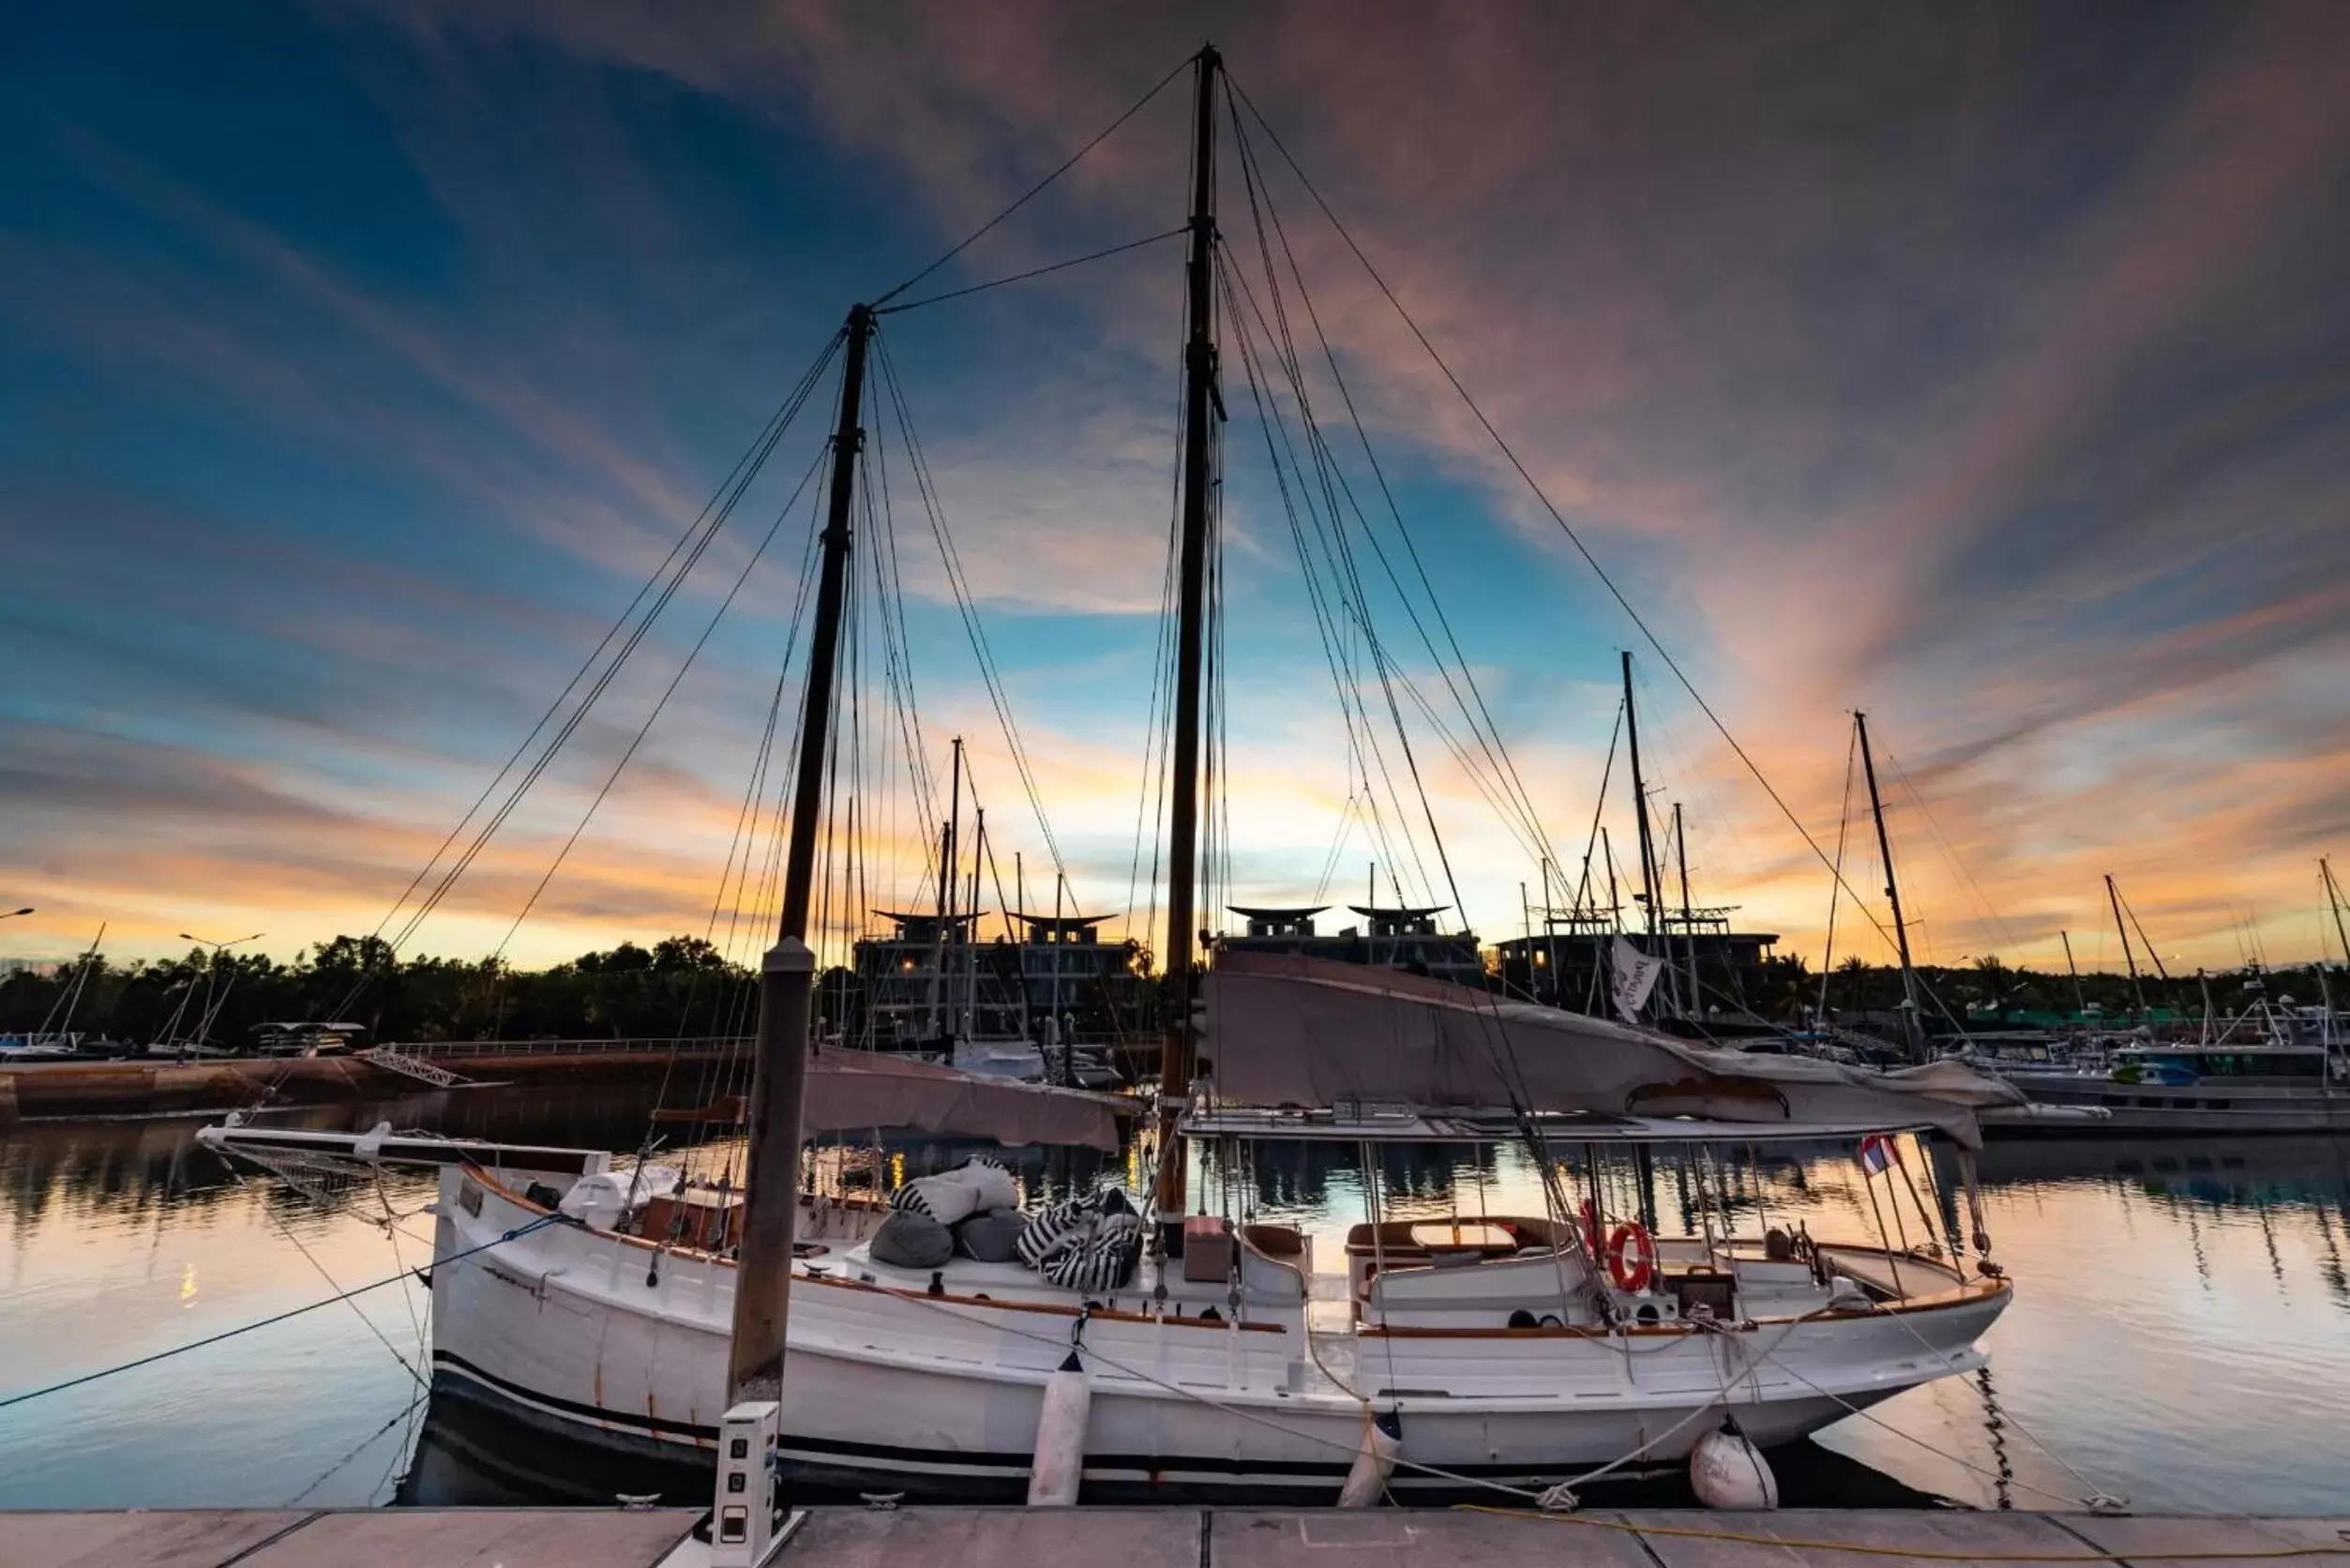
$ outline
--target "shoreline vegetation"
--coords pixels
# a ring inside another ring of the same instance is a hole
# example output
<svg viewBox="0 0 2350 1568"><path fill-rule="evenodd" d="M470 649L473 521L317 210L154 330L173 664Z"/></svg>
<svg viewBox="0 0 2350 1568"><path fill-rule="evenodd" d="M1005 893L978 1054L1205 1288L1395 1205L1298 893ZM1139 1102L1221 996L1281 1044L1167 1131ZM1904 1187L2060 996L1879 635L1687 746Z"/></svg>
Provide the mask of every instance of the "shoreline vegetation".
<svg viewBox="0 0 2350 1568"><path fill-rule="evenodd" d="M0 976L0 1036L62 1029L141 1043L194 1036L208 1013L204 1036L217 1044L241 1044L262 1023L309 1020L360 1023L379 1041L434 1041L722 1036L747 1033L755 1003L754 975L703 939L677 934L642 945L630 942L540 969L521 969L496 958L400 957L380 938L343 936L316 944L289 963L263 954L215 956L198 947L176 958L112 960L103 954ZM1980 958L1960 966L1921 966L1928 1027L1935 1032L2190 1020L2202 1017L2204 977L2052 972ZM2264 997L2275 1005L2319 1003L2326 990L2314 965L2269 970L2241 969L2207 976L2211 999L2220 1016L2238 1014ZM1826 977L1827 1020L1865 1026L1891 1014L1903 992L1898 970L1849 957ZM1766 959L1766 993L1747 998L1753 1018L1793 1025L1811 1023L1823 997L1821 977L1797 955ZM858 985L847 970L828 970L818 990L828 1024L856 1011Z"/></svg>

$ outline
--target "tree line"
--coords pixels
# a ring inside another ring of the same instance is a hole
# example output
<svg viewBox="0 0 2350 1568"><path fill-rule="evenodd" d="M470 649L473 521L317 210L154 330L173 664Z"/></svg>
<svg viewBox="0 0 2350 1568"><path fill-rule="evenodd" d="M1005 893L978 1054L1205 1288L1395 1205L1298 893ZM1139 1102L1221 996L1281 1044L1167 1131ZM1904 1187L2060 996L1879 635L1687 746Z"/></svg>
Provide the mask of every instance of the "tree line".
<svg viewBox="0 0 2350 1568"><path fill-rule="evenodd" d="M214 954L199 946L177 957L115 963L103 956L0 978L0 1034L65 1030L144 1044L203 1038L217 1045L247 1045L263 1023L355 1022L386 1041L687 1036L747 1033L755 1003L754 976L701 938L673 935L643 947L631 942L538 970L520 969L499 958L401 957L381 938L344 935L315 944L288 963L262 955Z"/></svg>
<svg viewBox="0 0 2350 1568"><path fill-rule="evenodd" d="M755 1027L756 976L703 939L678 934L643 946L630 942L534 971L495 958L401 957L381 938L344 935L315 944L292 961L192 948L179 957L115 963L105 957L0 976L0 1035L67 1030L142 1044L204 1039L219 1046L249 1043L262 1023L354 1022L384 1041L742 1035ZM2111 1020L2141 1017L2148 1008L2185 1019L2202 1016L2204 983L2199 977L2037 972L1987 957L1958 966L1920 966L1927 1028L1947 1029L1944 1012L1977 1028L2028 1015L2073 1015L2084 1002ZM1743 998L1756 1017L1791 1024L1810 1021L1823 1000L1830 1019L1892 1012L1903 999L1899 970L1852 957L1836 964L1826 982L1799 956L1782 954L1762 961L1759 993ZM2263 972L2245 970L2209 976L2212 1003L2220 1014L2237 1013L2255 1002L2318 1003L2327 989L2314 967ZM821 977L817 997L827 1027L854 1031L862 1012L862 987L850 972L836 967ZM2350 1006L2350 976L2331 979L2336 1005Z"/></svg>

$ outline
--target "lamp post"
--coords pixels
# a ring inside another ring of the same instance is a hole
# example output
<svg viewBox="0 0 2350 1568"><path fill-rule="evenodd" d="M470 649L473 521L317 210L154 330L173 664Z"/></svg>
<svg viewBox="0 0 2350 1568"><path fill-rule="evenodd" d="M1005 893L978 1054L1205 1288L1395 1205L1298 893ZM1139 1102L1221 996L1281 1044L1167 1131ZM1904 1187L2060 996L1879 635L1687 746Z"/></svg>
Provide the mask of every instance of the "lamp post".
<svg viewBox="0 0 2350 1568"><path fill-rule="evenodd" d="M215 996L219 960L228 948L260 940L263 933L255 933L248 936L222 942L216 942L182 931L180 939L213 949L208 966L204 1005L193 1044L200 1046L204 1044L215 1017Z"/></svg>

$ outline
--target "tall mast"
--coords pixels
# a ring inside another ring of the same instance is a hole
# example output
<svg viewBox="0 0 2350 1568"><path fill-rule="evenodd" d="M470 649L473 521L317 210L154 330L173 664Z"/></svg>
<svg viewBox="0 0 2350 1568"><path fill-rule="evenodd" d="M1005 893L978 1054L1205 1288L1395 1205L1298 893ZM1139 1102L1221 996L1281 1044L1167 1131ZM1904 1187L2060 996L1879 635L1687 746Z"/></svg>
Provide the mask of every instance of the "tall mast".
<svg viewBox="0 0 2350 1568"><path fill-rule="evenodd" d="M817 842L821 831L831 710L851 543L855 475L862 445L861 408L867 350L875 321L870 308L860 303L849 312L839 414L833 445L827 523L821 537L821 567L808 661L777 943L763 956L748 1122L743 1224L732 1312L728 1404L778 1398L782 1384L815 960L806 941Z"/></svg>
<svg viewBox="0 0 2350 1568"><path fill-rule="evenodd" d="M2338 938L2343 948L2345 964L2350 964L2350 929L2345 928L2342 897L2326 857L2319 857L2319 865Z"/></svg>
<svg viewBox="0 0 2350 1568"><path fill-rule="evenodd" d="M1897 880L1863 712L1855 712L1856 727L1878 842L1899 957L1904 988L1904 1044L1913 1060L1923 1059L1922 1021L1919 1002L1916 976L1897 887Z"/></svg>
<svg viewBox="0 0 2350 1568"><path fill-rule="evenodd" d="M1614 930L1619 934L1623 927L1620 912L1620 897L1616 864L1613 859L1608 831L1604 824L1600 830L1600 840L1606 869L1608 884L1609 911Z"/></svg>
<svg viewBox="0 0 2350 1568"><path fill-rule="evenodd" d="M1672 821L1679 871L1685 957L1687 963L1688 992L1685 1012L1694 1018L1700 1009L1693 911L1690 893L1681 803L1674 802Z"/></svg>
<svg viewBox="0 0 2350 1568"><path fill-rule="evenodd" d="M1210 419L1221 415L1213 303L1213 263L1215 240L1214 95L1221 55L1209 44L1196 57L1194 183L1186 289L1188 329L1184 365L1185 399L1170 822L1166 1030L1161 1070L1162 1156L1156 1199L1161 1219L1180 1222L1185 1196L1185 1168L1173 1127L1189 1093L1196 1052L1191 1016L1194 977L1195 888L1200 761L1200 710L1205 642L1205 589L1213 474Z"/></svg>
<svg viewBox="0 0 2350 1568"><path fill-rule="evenodd" d="M2086 1001L2073 954L2069 942L2069 932L2060 929L2059 934L2067 960L2068 970L2075 994L2076 1003L2076 1013L2086 1018Z"/></svg>
<svg viewBox="0 0 2350 1568"><path fill-rule="evenodd" d="M1645 931L1653 937L1659 930L1658 898L1655 884L1655 857L1644 777L1641 766L1633 684L1633 656L1629 649L1622 651L1621 664L1631 780L1635 806Z"/></svg>
<svg viewBox="0 0 2350 1568"><path fill-rule="evenodd" d="M1563 988L1559 973L1554 904L1552 900L1551 881L1552 864L1545 857L1542 862L1544 896L1545 946L1547 955L1547 970L1552 990L1551 1004L1557 1006ZM1589 870L1587 855L1585 875L1588 882ZM1559 881L1563 886L1563 869L1559 873Z"/></svg>
<svg viewBox="0 0 2350 1568"><path fill-rule="evenodd" d="M2137 1007L2142 1014L2147 1010L2136 963L2115 880L2109 872L2104 878Z"/></svg>
<svg viewBox="0 0 2350 1568"><path fill-rule="evenodd" d="M984 808L978 807L975 801L974 857L971 878L971 897L966 912L970 918L969 933L964 943L966 976L966 1008L963 1022L965 1033L975 1037L978 1032L976 1014L979 922L981 904L982 870L986 853Z"/></svg>
<svg viewBox="0 0 2350 1568"><path fill-rule="evenodd" d="M1061 1048L1059 1074L1061 1083L1065 1087L1074 1087L1074 1041L1063 1036L1061 1025L1061 999L1062 956L1065 934L1061 926L1066 878L1056 868L1049 1024L1047 1033Z"/></svg>
<svg viewBox="0 0 2350 1568"><path fill-rule="evenodd" d="M952 740L950 811L944 852L940 869L940 899L942 923L951 922L957 912L957 899L959 893L959 805L963 755L963 740L958 736Z"/></svg>

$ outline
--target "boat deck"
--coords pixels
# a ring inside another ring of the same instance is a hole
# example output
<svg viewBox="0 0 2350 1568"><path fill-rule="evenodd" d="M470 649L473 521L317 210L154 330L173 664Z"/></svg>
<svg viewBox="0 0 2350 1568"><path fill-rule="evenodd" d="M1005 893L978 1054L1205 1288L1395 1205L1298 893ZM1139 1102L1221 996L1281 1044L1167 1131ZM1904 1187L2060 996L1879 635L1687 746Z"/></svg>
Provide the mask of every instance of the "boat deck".
<svg viewBox="0 0 2350 1568"><path fill-rule="evenodd" d="M2185 1554L2240 1554L2270 1563L2314 1565L2350 1553L2350 1519L2067 1515L1985 1512L1797 1510L1768 1514L1604 1512L1542 1517L1473 1511L1041 1510L967 1508L889 1509L811 1509L774 1559L782 1568L896 1568L907 1562L956 1563L958 1568L1032 1568L1035 1563L1117 1562L1123 1568L1298 1568L1341 1562L1395 1568L1476 1562L1486 1568L1556 1568L1562 1563L1627 1568L1747 1568L1898 1562L1906 1552L2050 1564L2109 1560L2154 1568ZM387 1509L384 1510L0 1513L0 1561L11 1568L704 1568L710 1548L691 1539L694 1510Z"/></svg>

